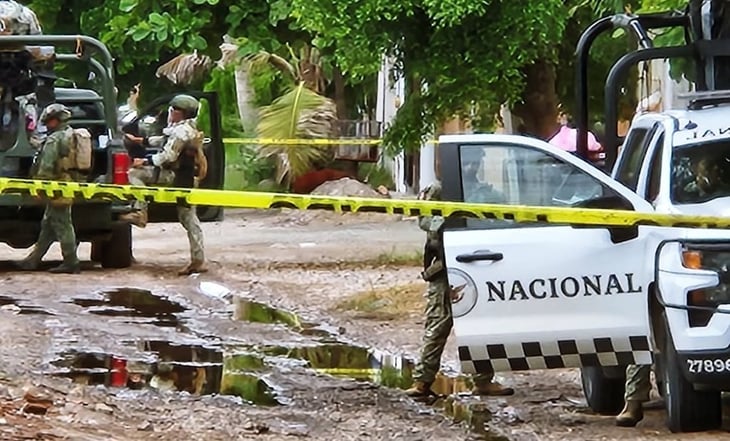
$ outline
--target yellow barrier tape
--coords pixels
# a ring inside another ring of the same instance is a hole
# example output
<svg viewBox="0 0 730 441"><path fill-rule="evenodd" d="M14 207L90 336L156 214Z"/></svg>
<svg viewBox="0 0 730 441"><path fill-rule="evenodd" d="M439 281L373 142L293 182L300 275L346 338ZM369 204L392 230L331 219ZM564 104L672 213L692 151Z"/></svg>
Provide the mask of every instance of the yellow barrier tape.
<svg viewBox="0 0 730 441"><path fill-rule="evenodd" d="M261 138L223 138L223 144L245 144L266 145L270 144L281 145L364 145L377 145L382 143L382 139L299 139L295 138L287 139Z"/></svg>
<svg viewBox="0 0 730 441"><path fill-rule="evenodd" d="M223 144L239 144L268 145L272 144L279 145L378 145L382 143L382 139L363 138L357 139L350 138L336 139L309 139L289 138L285 139L263 138L223 138ZM425 143L438 144L437 140L430 140Z"/></svg>
<svg viewBox="0 0 730 441"><path fill-rule="evenodd" d="M530 223L537 222L593 226L622 226L645 225L730 229L730 218L720 217L641 213L618 210L523 206L454 202L301 195L222 190L143 187L125 185L29 180L9 178L0 178L0 195L16 195L46 198L70 198L85 200L130 202L136 200L161 203L183 203L234 208L266 209L285 208L305 210L319 209L340 212L373 212L414 216L421 215L438 215L448 217L463 217L505 220Z"/></svg>

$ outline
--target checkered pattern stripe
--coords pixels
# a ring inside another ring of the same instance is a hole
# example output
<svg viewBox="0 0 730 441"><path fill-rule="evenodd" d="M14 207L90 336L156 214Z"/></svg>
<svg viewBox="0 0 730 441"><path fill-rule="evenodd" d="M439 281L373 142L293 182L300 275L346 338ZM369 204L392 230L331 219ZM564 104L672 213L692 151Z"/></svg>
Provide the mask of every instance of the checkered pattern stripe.
<svg viewBox="0 0 730 441"><path fill-rule="evenodd" d="M479 346L460 346L458 350L462 371L466 373L474 373L488 371L514 371L592 366L622 366L632 364L652 364L653 358L647 336L633 336L628 338L600 338L580 340L567 340L544 342L533 342Z"/></svg>

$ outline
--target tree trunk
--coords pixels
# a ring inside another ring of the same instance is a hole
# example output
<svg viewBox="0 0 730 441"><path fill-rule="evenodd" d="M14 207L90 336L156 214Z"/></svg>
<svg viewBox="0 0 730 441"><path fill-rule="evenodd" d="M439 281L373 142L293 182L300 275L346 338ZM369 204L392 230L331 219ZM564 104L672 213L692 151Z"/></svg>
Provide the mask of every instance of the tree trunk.
<svg viewBox="0 0 730 441"><path fill-rule="evenodd" d="M249 134L255 133L258 116L257 111L253 103L254 98L254 94L249 81L249 72L247 67L243 64L238 64L235 69L235 80L237 100L237 104L242 126L244 133Z"/></svg>
<svg viewBox="0 0 730 441"><path fill-rule="evenodd" d="M332 74L334 86L334 99L336 106L338 119L343 120L349 119L345 86L345 80L340 69L334 65Z"/></svg>
<svg viewBox="0 0 730 441"><path fill-rule="evenodd" d="M559 101L556 90L556 77L554 65L546 60L539 60L524 69L525 79L525 89L522 95L522 102L513 105L513 113L521 119L521 126L516 127L518 133L523 133L547 140L554 135L559 127L557 119Z"/></svg>

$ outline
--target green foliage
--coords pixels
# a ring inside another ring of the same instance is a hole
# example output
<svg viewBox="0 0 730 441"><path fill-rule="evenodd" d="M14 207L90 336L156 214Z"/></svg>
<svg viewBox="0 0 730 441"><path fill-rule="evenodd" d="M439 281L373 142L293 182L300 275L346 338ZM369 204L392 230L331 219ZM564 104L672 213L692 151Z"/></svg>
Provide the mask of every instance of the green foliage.
<svg viewBox="0 0 730 441"><path fill-rule="evenodd" d="M238 112L236 97L236 90L234 68L232 65L224 69L217 67L211 71L210 78L206 83L204 87L204 91L215 91L218 93L222 127L224 137L239 137L244 136ZM199 119L203 116L202 114Z"/></svg>
<svg viewBox="0 0 730 441"><path fill-rule="evenodd" d="M562 0L492 0L488 1L456 0L445 2L438 0L407 0L399 1L365 0L293 0L293 15L304 28L316 34L315 45L332 53L344 73L352 78L364 78L377 72L380 66L382 54L386 53L394 57L398 74L407 80L406 99L386 137L386 141L390 146L415 148L435 125L453 116L470 114L476 104L478 111L474 118L478 124L491 119L500 102L518 98L523 86L522 68L540 57L553 57L555 44L561 39L568 11Z"/></svg>
<svg viewBox="0 0 730 441"><path fill-rule="evenodd" d="M226 168L224 188L230 190L260 190L259 183L273 176L276 170L273 161L265 158L260 158L257 151L250 146L235 144L226 145Z"/></svg>

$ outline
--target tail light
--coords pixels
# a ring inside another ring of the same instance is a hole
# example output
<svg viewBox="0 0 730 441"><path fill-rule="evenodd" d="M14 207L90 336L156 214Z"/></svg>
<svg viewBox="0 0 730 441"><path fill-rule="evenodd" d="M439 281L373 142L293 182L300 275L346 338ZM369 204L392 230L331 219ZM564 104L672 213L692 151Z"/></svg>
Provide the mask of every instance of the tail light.
<svg viewBox="0 0 730 441"><path fill-rule="evenodd" d="M112 183L116 185L124 185L129 184L128 175L128 171L130 167L131 160L127 152L113 152L112 155L112 166L113 170Z"/></svg>

